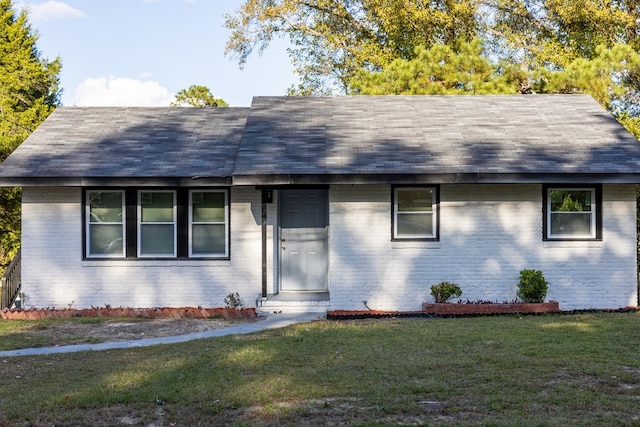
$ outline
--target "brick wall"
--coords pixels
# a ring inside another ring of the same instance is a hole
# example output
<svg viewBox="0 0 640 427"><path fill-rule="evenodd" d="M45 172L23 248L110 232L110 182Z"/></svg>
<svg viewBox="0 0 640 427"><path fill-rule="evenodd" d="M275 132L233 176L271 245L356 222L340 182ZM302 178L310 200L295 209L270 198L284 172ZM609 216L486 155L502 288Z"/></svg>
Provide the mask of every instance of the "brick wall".
<svg viewBox="0 0 640 427"><path fill-rule="evenodd" d="M261 258L260 193L254 189L231 189L231 260L172 260L168 261L144 260L82 260L82 229L81 190L76 188L25 188L23 194L23 290L27 298L26 307L86 308L108 304L114 307L174 307L189 306L224 307L224 298L231 292L239 292L246 306L253 306L261 284Z"/></svg>
<svg viewBox="0 0 640 427"><path fill-rule="evenodd" d="M603 189L603 242L542 242L542 187L538 185L441 185L440 242L391 242L391 191L389 186L370 187L364 192L362 187L333 187L331 191L330 271L331 309L365 309L364 300L369 308L379 310L419 310L423 301L432 301L430 286L444 280L455 282L463 288L462 299L503 301L515 299L520 269L530 268L542 270L550 284L548 299L558 300L561 309L592 308L616 308L637 305L635 214L635 190L633 185L605 185Z"/></svg>
<svg viewBox="0 0 640 427"><path fill-rule="evenodd" d="M637 305L635 218L635 187L631 185L604 185L603 190L603 242L542 242L542 189L540 185L441 185L440 242L391 242L391 190L389 186L333 186L330 191L330 281L331 309L362 310L368 308L379 310L420 310L422 302L431 301L430 286L446 279L462 286L463 298L504 301L515 299L519 270L526 268L541 269L550 283L548 299L557 300L563 310L585 308L617 308ZM261 288L261 261L260 192L252 188L232 188L231 193L231 261L191 260L116 260L110 261L82 260L82 231L81 190L74 188L25 188L23 195L23 289L27 297L26 307L88 308L92 306L135 307L197 306L220 307L229 292L239 292L247 306L253 306ZM277 223L277 191L275 201L268 206L268 293L277 292L277 256L279 241L273 238Z"/></svg>

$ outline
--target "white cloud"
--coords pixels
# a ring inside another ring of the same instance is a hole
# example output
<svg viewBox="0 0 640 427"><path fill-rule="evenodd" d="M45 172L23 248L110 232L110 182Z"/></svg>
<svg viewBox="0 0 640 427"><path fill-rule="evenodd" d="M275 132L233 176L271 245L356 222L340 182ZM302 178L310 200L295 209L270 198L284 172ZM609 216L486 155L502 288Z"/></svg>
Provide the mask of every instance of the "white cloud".
<svg viewBox="0 0 640 427"><path fill-rule="evenodd" d="M84 18L88 16L80 10L74 8L66 3L53 0L50 0L43 3L37 4L17 3L15 7L19 10L26 8L29 12L29 21L35 25L44 22L69 18Z"/></svg>
<svg viewBox="0 0 640 427"><path fill-rule="evenodd" d="M156 81L144 81L127 78L117 78L113 76L108 77L88 78L77 87L76 92L74 105L81 106L169 106L174 99L174 95L167 89L163 87Z"/></svg>

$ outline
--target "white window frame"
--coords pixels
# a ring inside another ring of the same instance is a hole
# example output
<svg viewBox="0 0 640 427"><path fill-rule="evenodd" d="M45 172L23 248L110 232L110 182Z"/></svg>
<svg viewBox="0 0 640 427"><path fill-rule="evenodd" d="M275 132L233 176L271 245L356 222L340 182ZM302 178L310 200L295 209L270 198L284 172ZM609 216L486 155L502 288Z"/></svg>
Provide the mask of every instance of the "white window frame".
<svg viewBox="0 0 640 427"><path fill-rule="evenodd" d="M88 190L85 190L85 234L85 252L87 258L122 258L126 256L126 199L124 190L102 189L92 189ZM118 254L93 254L91 251L91 241L92 236L91 231L91 226L96 224L109 225L120 225L122 228L122 252ZM91 194L95 193L120 193L122 203L121 207L122 211L122 218L120 222L91 222Z"/></svg>
<svg viewBox="0 0 640 427"><path fill-rule="evenodd" d="M188 215L188 249L190 258L229 258L229 191L225 189L223 190L197 189L189 190ZM224 194L224 222L193 222L193 193L220 193ZM225 232L225 238L224 253L203 253L193 254L193 225L206 225L223 225Z"/></svg>
<svg viewBox="0 0 640 427"><path fill-rule="evenodd" d="M555 186L547 188L546 199L546 238L550 240L574 240L597 239L597 216L600 214L597 212L598 206L596 187L565 187ZM590 211L558 212L552 211L551 207L552 203L552 199L551 195L552 191L572 191L591 192L591 198ZM589 234L552 234L551 225L551 220L552 214L569 215L578 213L583 214L590 214L590 230Z"/></svg>
<svg viewBox="0 0 640 427"><path fill-rule="evenodd" d="M145 189L137 191L137 254L138 258L177 258L177 230L178 226L177 221L177 190L172 190ZM145 224L173 225L173 254L159 253L142 254L142 225ZM142 222L142 193L171 193L173 197L173 222Z"/></svg>
<svg viewBox="0 0 640 427"><path fill-rule="evenodd" d="M439 188L436 186L397 186L393 188L393 227L392 240L429 240L431 241L438 240L439 236L438 231L438 194ZM430 190L432 191L431 211L401 212L403 215L412 214L423 214L427 213L432 215L432 234L408 234L398 235L398 190L413 190L419 189Z"/></svg>

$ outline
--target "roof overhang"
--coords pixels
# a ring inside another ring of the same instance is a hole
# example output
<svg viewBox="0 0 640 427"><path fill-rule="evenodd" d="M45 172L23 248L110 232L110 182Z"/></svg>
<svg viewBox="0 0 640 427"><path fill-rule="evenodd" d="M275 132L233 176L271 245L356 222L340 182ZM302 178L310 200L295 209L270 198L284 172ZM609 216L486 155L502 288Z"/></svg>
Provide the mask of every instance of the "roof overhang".
<svg viewBox="0 0 640 427"><path fill-rule="evenodd" d="M345 174L326 175L308 174L242 175L231 177L208 177L204 176L186 177L22 177L9 178L0 177L0 187L201 187L224 186L251 186L270 187L298 185L409 185L432 184L585 184L640 184L640 174L587 173L543 174L538 173L522 174L453 173L451 174L365 174L361 175Z"/></svg>
<svg viewBox="0 0 640 427"><path fill-rule="evenodd" d="M16 177L12 178L0 177L0 187L97 187L101 186L108 187L194 187L228 186L232 184L232 177L217 177L195 176L193 177Z"/></svg>
<svg viewBox="0 0 640 427"><path fill-rule="evenodd" d="M278 175L237 175L233 177L233 185L240 186L275 186L298 185L381 185L385 184L398 185L425 184L548 184L554 183L569 184L599 183L606 184L640 184L640 173L635 174L593 173L566 173L562 174L552 173L546 174L536 173L522 174L524 173L502 174L480 173L453 173L451 174L379 174L357 175L314 175L300 174Z"/></svg>

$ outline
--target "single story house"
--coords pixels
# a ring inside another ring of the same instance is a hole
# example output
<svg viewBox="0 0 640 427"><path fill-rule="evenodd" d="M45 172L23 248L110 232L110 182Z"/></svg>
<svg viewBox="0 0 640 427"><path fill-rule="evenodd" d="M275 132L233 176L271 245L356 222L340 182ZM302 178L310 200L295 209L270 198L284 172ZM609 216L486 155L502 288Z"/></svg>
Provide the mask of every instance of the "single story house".
<svg viewBox="0 0 640 427"><path fill-rule="evenodd" d="M422 302L431 301L430 286L446 280L461 286L464 300L515 300L520 269L540 269L550 284L547 299L558 301L561 309L617 308L638 305L636 246L636 183L640 183L640 143L588 95L498 95L486 96L256 97L249 108L58 108L0 167L0 186L23 186L22 283L27 307L87 308L92 306L137 307L223 306L226 295L238 292L246 305L269 311L382 310L420 310Z"/></svg>

